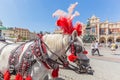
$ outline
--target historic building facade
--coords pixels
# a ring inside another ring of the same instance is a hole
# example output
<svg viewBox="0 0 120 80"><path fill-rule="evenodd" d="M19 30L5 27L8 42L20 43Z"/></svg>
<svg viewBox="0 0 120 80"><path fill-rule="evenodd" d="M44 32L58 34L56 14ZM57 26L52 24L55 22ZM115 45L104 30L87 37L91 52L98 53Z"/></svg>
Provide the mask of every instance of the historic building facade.
<svg viewBox="0 0 120 80"><path fill-rule="evenodd" d="M92 16L92 17L88 19L88 24L90 25L86 26L86 30L88 26L89 28L89 30L90 34L95 36L98 41L102 43L115 42L120 42L120 22L114 22L116 23L108 22L108 20L104 21L105 22L100 22L100 18L96 17L97 16ZM84 31L87 32L87 30Z"/></svg>
<svg viewBox="0 0 120 80"><path fill-rule="evenodd" d="M3 24L2 26L2 21L0 21L0 36L4 36L6 38L21 38L19 39L23 40L36 39L37 37L35 32L30 32L28 29L15 27L16 28L10 27L6 29L5 27L5 30Z"/></svg>
<svg viewBox="0 0 120 80"><path fill-rule="evenodd" d="M2 34L2 30L0 30L0 37ZM0 21L0 26L2 26L2 21Z"/></svg>
<svg viewBox="0 0 120 80"><path fill-rule="evenodd" d="M5 37L9 37L14 38L15 36L14 30L12 28L8 28L8 29L2 31L2 32Z"/></svg>
<svg viewBox="0 0 120 80"><path fill-rule="evenodd" d="M30 37L30 31L28 29L20 28L16 28L15 26L14 31L14 32L18 38L22 38L29 39Z"/></svg>
<svg viewBox="0 0 120 80"><path fill-rule="evenodd" d="M16 38L25 39L26 40L30 39L30 31L27 29L22 28L18 28L14 27L16 28L9 28L6 30L2 31L2 33L3 33L5 37Z"/></svg>

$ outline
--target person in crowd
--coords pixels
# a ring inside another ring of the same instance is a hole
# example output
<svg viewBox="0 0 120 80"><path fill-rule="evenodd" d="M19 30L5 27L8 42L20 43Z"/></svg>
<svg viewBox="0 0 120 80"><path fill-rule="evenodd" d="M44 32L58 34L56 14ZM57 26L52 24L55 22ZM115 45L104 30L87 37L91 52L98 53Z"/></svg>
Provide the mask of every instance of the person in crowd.
<svg viewBox="0 0 120 80"><path fill-rule="evenodd" d="M92 40L91 47L91 54L94 56L95 44L94 40L93 42Z"/></svg>
<svg viewBox="0 0 120 80"><path fill-rule="evenodd" d="M114 41L111 45L111 50L114 55L116 52L116 48L117 50L118 46Z"/></svg>
<svg viewBox="0 0 120 80"><path fill-rule="evenodd" d="M95 52L97 52L99 56L103 56L100 54L99 48L99 44L97 40L94 45L95 46L94 49L93 56Z"/></svg>

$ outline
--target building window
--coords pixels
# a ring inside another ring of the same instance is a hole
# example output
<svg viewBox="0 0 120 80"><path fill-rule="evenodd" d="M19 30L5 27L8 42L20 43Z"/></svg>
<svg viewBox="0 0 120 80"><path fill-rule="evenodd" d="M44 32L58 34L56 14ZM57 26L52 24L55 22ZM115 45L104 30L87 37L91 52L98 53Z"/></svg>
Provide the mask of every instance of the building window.
<svg viewBox="0 0 120 80"><path fill-rule="evenodd" d="M103 28L100 29L100 34L103 34L101 35L105 34L105 29Z"/></svg>
<svg viewBox="0 0 120 80"><path fill-rule="evenodd" d="M111 34L112 34L112 29L108 29L108 33Z"/></svg>
<svg viewBox="0 0 120 80"><path fill-rule="evenodd" d="M95 27L92 27L91 29L92 33L95 33Z"/></svg>

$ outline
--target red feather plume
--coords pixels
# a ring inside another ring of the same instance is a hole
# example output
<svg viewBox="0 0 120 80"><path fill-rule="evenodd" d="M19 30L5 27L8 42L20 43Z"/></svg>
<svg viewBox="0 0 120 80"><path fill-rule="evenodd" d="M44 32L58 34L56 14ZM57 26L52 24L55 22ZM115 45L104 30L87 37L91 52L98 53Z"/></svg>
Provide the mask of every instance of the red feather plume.
<svg viewBox="0 0 120 80"><path fill-rule="evenodd" d="M71 34L73 30L72 24L72 20L68 18L64 17L60 17L57 21L57 26L59 26L62 31L63 29L63 33L67 34Z"/></svg>
<svg viewBox="0 0 120 80"><path fill-rule="evenodd" d="M82 33L82 26L79 21L78 24L77 22L74 28L74 30L76 30L78 34L79 37Z"/></svg>
<svg viewBox="0 0 120 80"><path fill-rule="evenodd" d="M82 33L82 25L80 23L76 23L74 28L72 24L72 19L64 17L60 17L57 21L57 26L59 26L62 31L63 29L63 33L66 34L72 34L73 31L76 30L78 34L79 37Z"/></svg>

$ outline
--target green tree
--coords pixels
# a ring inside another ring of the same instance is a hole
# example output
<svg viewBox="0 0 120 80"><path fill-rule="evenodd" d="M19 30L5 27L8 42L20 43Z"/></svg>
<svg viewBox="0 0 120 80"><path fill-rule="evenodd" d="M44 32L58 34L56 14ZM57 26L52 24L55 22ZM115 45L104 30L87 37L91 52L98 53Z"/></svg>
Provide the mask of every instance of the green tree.
<svg viewBox="0 0 120 80"><path fill-rule="evenodd" d="M26 37L23 37L22 39L23 41L27 40Z"/></svg>

